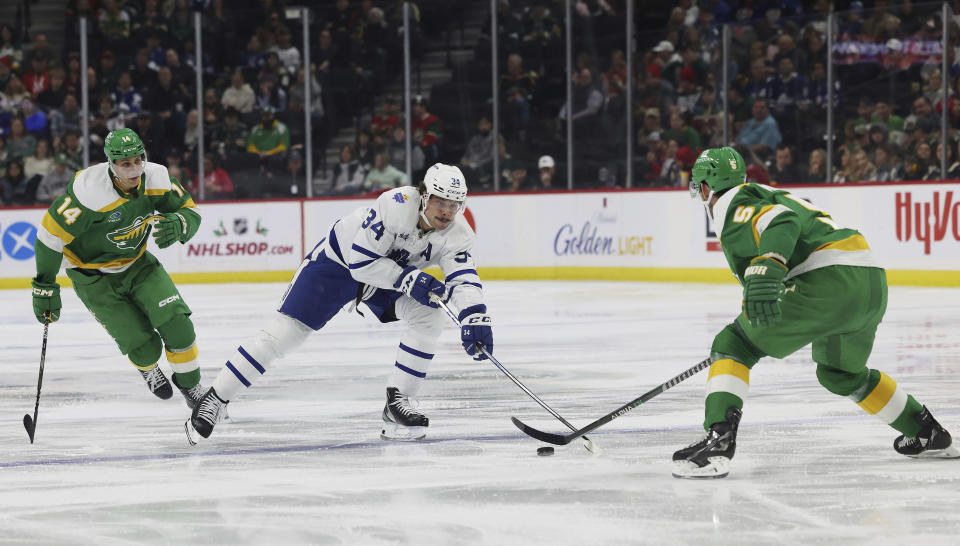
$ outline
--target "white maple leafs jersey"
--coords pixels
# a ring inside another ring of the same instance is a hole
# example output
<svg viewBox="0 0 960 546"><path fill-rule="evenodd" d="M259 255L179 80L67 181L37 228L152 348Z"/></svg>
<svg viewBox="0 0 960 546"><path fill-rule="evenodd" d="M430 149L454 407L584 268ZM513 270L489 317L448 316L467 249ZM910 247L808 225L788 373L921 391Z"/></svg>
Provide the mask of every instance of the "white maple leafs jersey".
<svg viewBox="0 0 960 546"><path fill-rule="evenodd" d="M413 187L400 187L381 194L371 206L362 207L336 221L330 229L325 242L313 250L316 254L325 249L328 257L348 268L354 279L369 286L397 291L397 281L405 267L414 266L421 270L433 265L439 266L444 275L447 292L446 301L461 309L482 303L482 287L471 252L475 239L475 234L462 214L457 214L450 226L443 230L434 230L424 233L418 228L421 199L419 191Z"/></svg>

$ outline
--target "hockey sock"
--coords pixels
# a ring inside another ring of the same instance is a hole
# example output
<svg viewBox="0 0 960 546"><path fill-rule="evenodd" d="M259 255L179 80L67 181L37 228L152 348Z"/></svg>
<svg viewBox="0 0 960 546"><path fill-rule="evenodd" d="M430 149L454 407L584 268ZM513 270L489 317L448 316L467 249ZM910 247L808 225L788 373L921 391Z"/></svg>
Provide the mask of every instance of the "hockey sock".
<svg viewBox="0 0 960 546"><path fill-rule="evenodd" d="M195 342L195 332L192 322L187 315L178 315L162 325L157 329L163 339L166 349L166 356L171 365L177 385L182 388L190 389L199 383L200 377L198 354L198 349Z"/></svg>
<svg viewBox="0 0 960 546"><path fill-rule="evenodd" d="M418 391L425 378L433 358L437 342L436 337L423 335L415 331L408 331L401 339L396 355L395 365L386 385L396 387L403 393L409 396L415 395Z"/></svg>
<svg viewBox="0 0 960 546"><path fill-rule="evenodd" d="M726 355L713 354L714 361L709 369L705 407L704 429L708 429L713 424L726 421L726 414L730 407L742 408L749 389L749 378L750 368Z"/></svg>
<svg viewBox="0 0 960 546"><path fill-rule="evenodd" d="M284 356L286 352L299 346L312 331L309 327L290 317L278 313L276 320L262 330L256 338L239 346L218 374L212 385L219 397L228 402L243 390L253 385L266 371L273 361Z"/></svg>
<svg viewBox="0 0 960 546"><path fill-rule="evenodd" d="M871 369L867 380L848 397L855 402L868 413L875 416L907 437L914 437L919 433L921 427L916 418L923 409L921 404L897 385L895 381L884 373L877 370Z"/></svg>

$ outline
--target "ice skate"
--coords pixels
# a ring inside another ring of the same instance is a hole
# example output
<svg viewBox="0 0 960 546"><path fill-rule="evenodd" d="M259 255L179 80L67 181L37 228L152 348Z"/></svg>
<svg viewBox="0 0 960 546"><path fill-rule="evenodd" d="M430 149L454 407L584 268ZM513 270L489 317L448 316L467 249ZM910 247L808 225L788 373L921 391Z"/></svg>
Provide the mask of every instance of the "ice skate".
<svg viewBox="0 0 960 546"><path fill-rule="evenodd" d="M194 387L188 389L188 388L181 387L177 381L176 374L171 377L173 383L183 395L186 404L191 410L194 409L197 404L206 391L206 390L199 381Z"/></svg>
<svg viewBox="0 0 960 546"><path fill-rule="evenodd" d="M925 405L917 418L921 426L920 432L914 437L899 436L894 443L894 448L898 453L915 458L960 458L960 451L957 447L952 445L951 435L935 420Z"/></svg>
<svg viewBox="0 0 960 546"><path fill-rule="evenodd" d="M209 438L216 423L220 421L225 413L228 401L221 400L212 386L205 393L194 408L191 416L184 425L188 440L191 445L196 445L203 439Z"/></svg>
<svg viewBox="0 0 960 546"><path fill-rule="evenodd" d="M167 400L172 397L173 391L170 383L158 364L149 370L138 369L138 370L146 382L148 387L152 393L160 399Z"/></svg>
<svg viewBox="0 0 960 546"><path fill-rule="evenodd" d="M738 425L743 413L738 408L732 407L726 412L726 421L711 425L706 437L686 448L676 451L673 456L674 467L672 475L677 478L697 479L718 478L726 477L729 473L730 460L734 457L736 445L735 441Z"/></svg>
<svg viewBox="0 0 960 546"><path fill-rule="evenodd" d="M381 438L385 440L404 441L412 441L419 440L425 437L427 428L429 424L429 419L414 409L408 396L402 393L396 387L387 387L387 403L384 408L382 416L384 423L381 433Z"/></svg>

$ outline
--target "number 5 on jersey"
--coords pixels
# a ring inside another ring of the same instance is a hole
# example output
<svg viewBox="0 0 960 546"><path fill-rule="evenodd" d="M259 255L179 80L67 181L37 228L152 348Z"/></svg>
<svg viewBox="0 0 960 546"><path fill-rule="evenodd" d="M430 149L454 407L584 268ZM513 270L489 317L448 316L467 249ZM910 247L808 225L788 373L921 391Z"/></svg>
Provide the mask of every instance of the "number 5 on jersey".
<svg viewBox="0 0 960 546"><path fill-rule="evenodd" d="M382 222L373 222L376 217L376 210L371 207L369 216L365 220L361 226L363 228L370 228L375 234L375 240L379 241L384 233L384 228Z"/></svg>

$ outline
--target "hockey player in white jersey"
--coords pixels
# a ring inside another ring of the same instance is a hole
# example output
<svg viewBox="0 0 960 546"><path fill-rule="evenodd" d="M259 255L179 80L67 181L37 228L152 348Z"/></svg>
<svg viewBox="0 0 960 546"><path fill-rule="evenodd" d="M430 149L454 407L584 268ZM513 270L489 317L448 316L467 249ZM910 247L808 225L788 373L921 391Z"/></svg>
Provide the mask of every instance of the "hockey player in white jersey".
<svg viewBox="0 0 960 546"><path fill-rule="evenodd" d="M209 436L228 402L256 382L274 361L301 344L311 332L319 330L348 303L363 304L382 322L405 320L409 326L401 338L387 386L381 437L387 440L417 440L424 437L430 420L412 407L409 397L415 395L425 379L446 319L434 299L441 298L452 308L459 311L462 344L467 353L478 360L487 358L478 348L478 343L493 352L491 321L483 302L482 288L471 253L475 235L463 215L467 193L466 181L458 167L436 163L428 169L419 187L402 187L382 193L371 206L364 206L337 220L300 265L284 295L274 319L255 338L239 346L184 424L191 444ZM422 271L429 265L438 265L446 278L443 283Z"/></svg>

